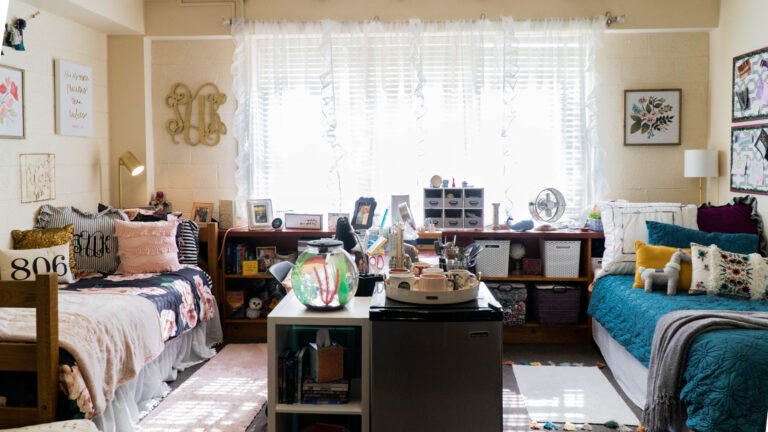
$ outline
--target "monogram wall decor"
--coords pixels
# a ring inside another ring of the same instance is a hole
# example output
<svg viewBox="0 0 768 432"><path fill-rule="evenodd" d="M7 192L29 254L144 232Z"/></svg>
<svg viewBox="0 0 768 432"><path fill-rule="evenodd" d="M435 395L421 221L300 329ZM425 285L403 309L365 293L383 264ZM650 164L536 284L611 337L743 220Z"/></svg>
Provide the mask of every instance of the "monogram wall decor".
<svg viewBox="0 0 768 432"><path fill-rule="evenodd" d="M173 109L174 117L166 122L166 128L174 143L178 144L176 136L181 135L185 143L195 146L201 144L211 146L218 145L221 139L221 135L225 135L227 131L226 125L222 122L218 112L219 107L226 102L227 96L219 90L215 84L209 82L204 84L193 93L189 87L182 83L175 83L166 97L166 105Z"/></svg>

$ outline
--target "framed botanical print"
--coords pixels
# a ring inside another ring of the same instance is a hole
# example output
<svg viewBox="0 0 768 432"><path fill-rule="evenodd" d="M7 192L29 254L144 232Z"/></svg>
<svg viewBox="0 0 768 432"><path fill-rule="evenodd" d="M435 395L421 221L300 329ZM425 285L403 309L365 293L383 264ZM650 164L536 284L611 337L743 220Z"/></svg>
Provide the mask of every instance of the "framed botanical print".
<svg viewBox="0 0 768 432"><path fill-rule="evenodd" d="M659 89L657 90L625 90L624 117L624 145L679 145L681 141L681 89Z"/></svg>
<svg viewBox="0 0 768 432"><path fill-rule="evenodd" d="M0 65L0 138L25 138L25 112L24 89L24 70L4 65Z"/></svg>

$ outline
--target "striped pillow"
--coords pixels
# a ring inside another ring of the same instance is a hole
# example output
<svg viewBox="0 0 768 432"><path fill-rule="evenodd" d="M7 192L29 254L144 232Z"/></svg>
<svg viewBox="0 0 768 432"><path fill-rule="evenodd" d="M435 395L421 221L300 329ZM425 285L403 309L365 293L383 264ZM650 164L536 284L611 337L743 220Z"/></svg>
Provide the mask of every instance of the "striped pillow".
<svg viewBox="0 0 768 432"><path fill-rule="evenodd" d="M198 265L198 252L199 230L198 224L191 220L181 220L178 226L176 237L176 241L178 248L178 259L180 264Z"/></svg>
<svg viewBox="0 0 768 432"><path fill-rule="evenodd" d="M146 222L133 222L115 221L115 227L118 240L120 263L118 271L124 274L147 273L156 273L174 271L181 269L178 259L178 249L175 242L178 221Z"/></svg>
<svg viewBox="0 0 768 432"><path fill-rule="evenodd" d="M115 236L115 220L128 221L127 215L118 210L112 208L96 214L87 213L72 207L55 207L47 204L40 207L35 228L41 229L52 228L62 228L69 224L74 224L74 251L77 268L81 271L98 271L104 273L114 273L118 267L117 246L117 240Z"/></svg>

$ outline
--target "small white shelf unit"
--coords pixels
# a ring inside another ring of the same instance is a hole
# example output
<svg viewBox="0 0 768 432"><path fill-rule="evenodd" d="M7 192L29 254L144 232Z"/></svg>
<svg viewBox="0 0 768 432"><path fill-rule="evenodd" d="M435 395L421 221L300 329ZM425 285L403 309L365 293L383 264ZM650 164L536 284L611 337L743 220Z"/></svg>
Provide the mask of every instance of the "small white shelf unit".
<svg viewBox="0 0 768 432"><path fill-rule="evenodd" d="M423 204L425 223L427 219L432 221L437 229L483 229L484 223L484 188L424 188L424 200Z"/></svg>
<svg viewBox="0 0 768 432"><path fill-rule="evenodd" d="M360 431L366 432L370 431L370 324L369 317L370 297L355 297L341 310L329 312L308 311L296 298L295 294L292 290L267 317L268 358L268 432L284 432L294 429L293 422L296 416L309 415L314 417L331 416L359 416ZM359 327L360 339L360 354L359 377L350 377L350 401L345 404L320 405L316 404L278 404L278 358L281 352L290 347L292 333L298 328L306 329L308 327L352 328Z"/></svg>

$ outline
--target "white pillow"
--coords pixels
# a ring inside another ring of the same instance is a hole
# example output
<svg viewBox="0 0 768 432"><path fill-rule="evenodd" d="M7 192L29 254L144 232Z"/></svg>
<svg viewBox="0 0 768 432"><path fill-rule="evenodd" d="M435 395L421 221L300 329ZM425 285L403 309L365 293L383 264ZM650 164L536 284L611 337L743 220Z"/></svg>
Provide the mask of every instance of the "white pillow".
<svg viewBox="0 0 768 432"><path fill-rule="evenodd" d="M32 281L36 279L36 274L40 274L52 272L58 274L58 281L64 283L71 283L75 281L69 265L69 254L70 250L69 243L48 248L15 250L0 250L0 280Z"/></svg>
<svg viewBox="0 0 768 432"><path fill-rule="evenodd" d="M677 225L697 230L697 207L693 205L688 205L673 203L640 203L618 202L603 202L598 205L601 213L605 238L605 251L603 257L602 272L608 274L634 274L636 257L635 246L635 241L639 240L648 243L648 238L646 224L647 220Z"/></svg>

